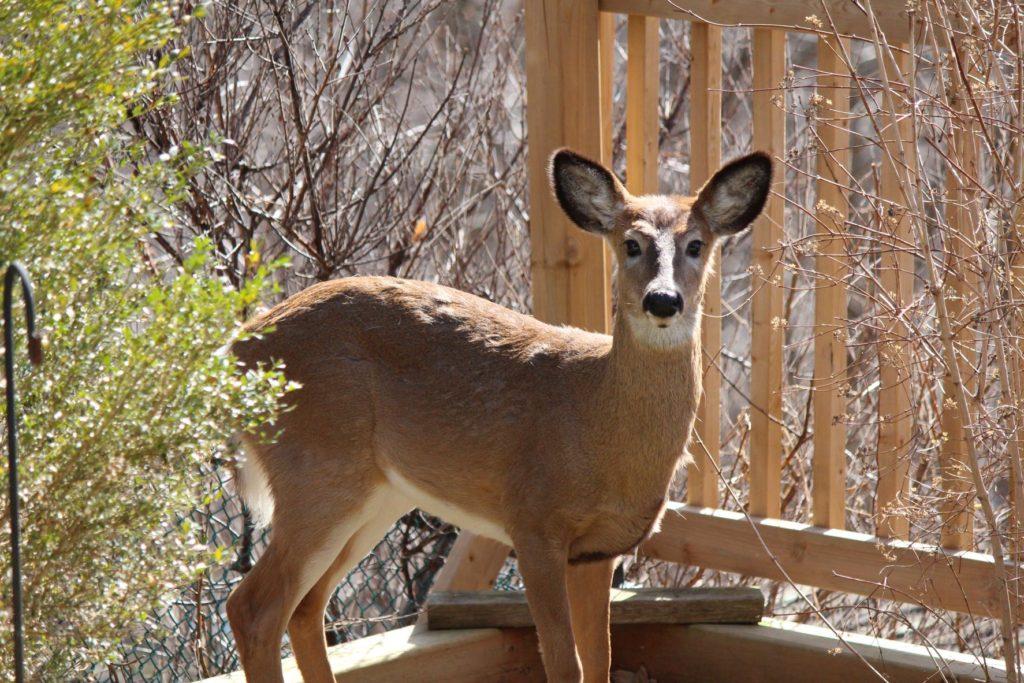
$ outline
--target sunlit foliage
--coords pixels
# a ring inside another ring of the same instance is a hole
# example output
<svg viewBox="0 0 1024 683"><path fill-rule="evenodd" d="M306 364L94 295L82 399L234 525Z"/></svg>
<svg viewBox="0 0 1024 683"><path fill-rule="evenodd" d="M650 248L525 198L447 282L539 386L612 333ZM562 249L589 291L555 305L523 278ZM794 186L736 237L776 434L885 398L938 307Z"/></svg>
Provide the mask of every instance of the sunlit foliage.
<svg viewBox="0 0 1024 683"><path fill-rule="evenodd" d="M29 268L37 287L39 319L47 337L46 362L41 369L29 369L22 349L17 358L21 410L23 555L29 677L63 680L102 660L153 606L202 568L209 551L187 519L204 492L200 464L217 456L232 431L267 420L286 384L279 372L238 374L231 356L215 353L236 333L238 322L267 288L269 269L252 256L248 280L230 286L213 270L210 241L187 244L180 262L152 258L145 239L174 224L173 203L189 173L211 155L209 148L181 141L175 152L148 161L124 134L127 118L164 103L147 95L155 78L168 75L179 55L161 51L176 31L173 8L164 3L107 1L0 0L0 263L17 258ZM0 671L12 672L8 511L4 504L0 538Z"/></svg>

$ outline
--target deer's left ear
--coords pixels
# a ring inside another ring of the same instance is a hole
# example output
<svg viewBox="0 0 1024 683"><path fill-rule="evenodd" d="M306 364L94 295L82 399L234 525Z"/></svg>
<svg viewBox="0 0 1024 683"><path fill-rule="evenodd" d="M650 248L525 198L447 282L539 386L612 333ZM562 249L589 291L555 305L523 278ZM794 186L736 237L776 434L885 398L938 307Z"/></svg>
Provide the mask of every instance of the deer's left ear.
<svg viewBox="0 0 1024 683"><path fill-rule="evenodd" d="M699 191L693 210L703 218L713 232L722 236L736 233L744 229L760 214L767 200L772 178L772 163L769 155L763 152L757 152L732 161L721 168Z"/></svg>

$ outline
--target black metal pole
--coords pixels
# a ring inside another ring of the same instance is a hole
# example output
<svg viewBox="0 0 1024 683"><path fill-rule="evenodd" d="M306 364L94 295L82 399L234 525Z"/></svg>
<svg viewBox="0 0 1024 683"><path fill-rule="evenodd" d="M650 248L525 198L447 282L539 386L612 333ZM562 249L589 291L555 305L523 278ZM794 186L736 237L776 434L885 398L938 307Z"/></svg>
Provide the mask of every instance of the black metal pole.
<svg viewBox="0 0 1024 683"><path fill-rule="evenodd" d="M15 394L13 312L12 290L16 280L20 280L25 304L26 324L29 337L29 357L34 366L42 362L42 347L35 329L34 297L30 280L26 271L19 263L10 263L5 275L3 301L5 356L6 412L8 435L8 466L11 539L12 587L15 669L15 683L23 683L25 678L23 628L23 609L20 558L20 537L17 462L18 455Z"/></svg>

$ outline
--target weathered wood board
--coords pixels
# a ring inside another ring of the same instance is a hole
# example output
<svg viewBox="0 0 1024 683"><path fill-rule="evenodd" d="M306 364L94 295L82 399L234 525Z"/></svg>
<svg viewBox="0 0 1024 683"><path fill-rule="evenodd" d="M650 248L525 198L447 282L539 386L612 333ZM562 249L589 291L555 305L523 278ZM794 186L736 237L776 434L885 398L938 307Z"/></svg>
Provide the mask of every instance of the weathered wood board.
<svg viewBox="0 0 1024 683"><path fill-rule="evenodd" d="M763 615L764 597L757 588L746 587L728 588L665 588L630 590L612 589L611 620L613 624L683 624L706 623L755 624ZM516 628L534 626L528 607L525 593L508 591L440 591L431 593L426 605L427 625L432 630L487 628Z"/></svg>

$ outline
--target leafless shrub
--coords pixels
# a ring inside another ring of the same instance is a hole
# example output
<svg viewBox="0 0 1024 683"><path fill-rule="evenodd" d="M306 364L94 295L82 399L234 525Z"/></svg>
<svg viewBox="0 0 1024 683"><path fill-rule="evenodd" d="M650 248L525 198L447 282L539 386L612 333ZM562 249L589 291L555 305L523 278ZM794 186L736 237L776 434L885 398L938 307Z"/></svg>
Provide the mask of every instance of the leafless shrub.
<svg viewBox="0 0 1024 683"><path fill-rule="evenodd" d="M178 64L178 79L167 86L178 94L177 104L136 119L137 132L157 154L189 141L213 141L219 152L214 162L197 174L181 207L184 228L179 234L158 236L156 243L165 256L179 260L196 233L214 237L228 278L243 281L254 254L291 257L286 290L293 291L311 282L356 273L376 273L439 280L520 308L528 306L523 159L525 141L519 114L524 87L519 62L520 15L495 1L448 3L438 1L293 3L253 1L211 4L204 18L190 22L184 34L191 55Z"/></svg>

